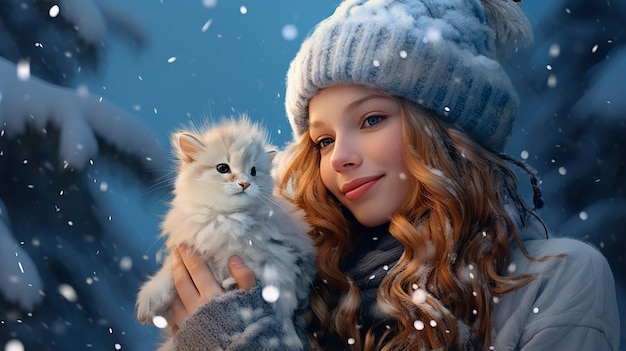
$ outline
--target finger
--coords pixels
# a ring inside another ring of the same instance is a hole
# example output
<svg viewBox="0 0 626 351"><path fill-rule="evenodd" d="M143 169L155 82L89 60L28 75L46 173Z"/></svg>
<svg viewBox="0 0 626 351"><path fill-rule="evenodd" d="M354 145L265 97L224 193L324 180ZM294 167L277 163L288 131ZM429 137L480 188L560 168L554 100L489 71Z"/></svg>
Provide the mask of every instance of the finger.
<svg viewBox="0 0 626 351"><path fill-rule="evenodd" d="M172 265L174 285L182 304L188 309L188 313L190 314L195 311L195 307L202 303L200 295L186 267L183 262L178 249L175 249L171 256L172 256Z"/></svg>
<svg viewBox="0 0 626 351"><path fill-rule="evenodd" d="M181 246L178 251L191 279L200 295L202 302L208 302L209 300L223 292L220 285L216 281L211 271L201 257L197 254Z"/></svg>
<svg viewBox="0 0 626 351"><path fill-rule="evenodd" d="M238 286L241 289L248 290L256 285L256 279L254 273L250 268L246 266L242 259L238 256L232 256L229 260L229 270L231 274L236 281Z"/></svg>
<svg viewBox="0 0 626 351"><path fill-rule="evenodd" d="M173 336L177 332L182 324L189 315L187 312L185 307L178 295L173 301L171 308L172 314L171 319L168 323Z"/></svg>

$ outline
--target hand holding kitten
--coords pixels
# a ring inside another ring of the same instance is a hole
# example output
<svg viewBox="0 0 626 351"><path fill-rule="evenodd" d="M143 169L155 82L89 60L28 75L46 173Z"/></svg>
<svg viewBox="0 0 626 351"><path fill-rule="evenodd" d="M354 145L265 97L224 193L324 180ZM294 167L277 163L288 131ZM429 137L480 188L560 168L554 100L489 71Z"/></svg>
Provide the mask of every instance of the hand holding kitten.
<svg viewBox="0 0 626 351"><path fill-rule="evenodd" d="M197 254L190 251L184 247L178 247L173 256L172 265L174 280L174 284L178 295L175 299L172 305L172 318L168 322L173 334L178 330L178 326L182 325L185 319L195 313L200 306L207 303L213 298L224 292L221 287L215 279L212 273L201 257ZM237 282L238 288L248 290L256 285L256 279L252 270L246 266L239 256L232 256L229 260L229 270L231 274Z"/></svg>

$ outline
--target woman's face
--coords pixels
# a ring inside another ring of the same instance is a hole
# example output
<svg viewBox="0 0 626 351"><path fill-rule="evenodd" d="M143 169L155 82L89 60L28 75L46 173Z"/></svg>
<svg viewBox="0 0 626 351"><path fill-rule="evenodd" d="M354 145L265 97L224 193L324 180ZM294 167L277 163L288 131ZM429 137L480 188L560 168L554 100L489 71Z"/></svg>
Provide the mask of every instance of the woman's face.
<svg viewBox="0 0 626 351"><path fill-rule="evenodd" d="M338 85L324 89L311 99L309 106L309 136L318 147L321 157L320 166L321 178L324 184L357 219L362 225L373 227L387 222L394 213L398 211L411 192L408 174L403 158L402 121L400 103L395 99L377 90L358 85Z"/></svg>

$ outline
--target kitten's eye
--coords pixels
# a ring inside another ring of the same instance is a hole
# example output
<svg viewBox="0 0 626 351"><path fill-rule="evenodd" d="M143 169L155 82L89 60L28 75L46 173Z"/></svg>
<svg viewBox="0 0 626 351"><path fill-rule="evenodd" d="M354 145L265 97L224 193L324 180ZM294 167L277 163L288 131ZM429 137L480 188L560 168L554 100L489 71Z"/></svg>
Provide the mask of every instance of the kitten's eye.
<svg viewBox="0 0 626 351"><path fill-rule="evenodd" d="M220 173L228 173L230 172L230 168L229 165L224 163L221 163L216 166L216 170Z"/></svg>
<svg viewBox="0 0 626 351"><path fill-rule="evenodd" d="M251 170L250 174L252 175L250 176L256 176L256 167L252 167Z"/></svg>

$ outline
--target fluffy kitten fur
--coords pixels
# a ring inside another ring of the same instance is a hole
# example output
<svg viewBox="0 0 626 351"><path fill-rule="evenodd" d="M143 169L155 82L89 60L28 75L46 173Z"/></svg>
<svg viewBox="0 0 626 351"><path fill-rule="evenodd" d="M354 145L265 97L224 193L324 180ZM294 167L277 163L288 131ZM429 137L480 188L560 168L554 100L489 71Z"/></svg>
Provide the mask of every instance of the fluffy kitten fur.
<svg viewBox="0 0 626 351"><path fill-rule="evenodd" d="M274 180L271 175L274 149L267 143L267 136L264 130L244 117L237 119L224 120L220 124L197 131L183 131L173 134L172 143L178 157L178 171L171 207L162 223L162 235L166 237L166 246L169 251L184 243L202 256L210 267L216 279L226 289L234 288L235 283L227 268L227 261L233 255L239 255L254 272L257 279L264 288L270 286L278 288L279 294L278 300L272 303L278 317L283 319L285 330L295 349L302 347L293 327L292 316L295 309L308 303L309 284L312 280L314 272L314 249L307 233L309 229L301 212L288 202L274 195ZM137 300L137 315L139 320L150 323L155 316L166 316L176 292L173 283L171 264L171 257L167 257L159 272L143 285L139 292ZM171 337L159 350L174 350Z"/></svg>

